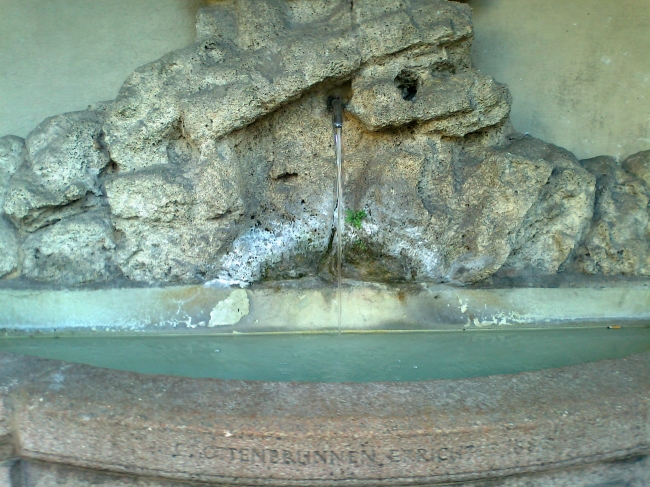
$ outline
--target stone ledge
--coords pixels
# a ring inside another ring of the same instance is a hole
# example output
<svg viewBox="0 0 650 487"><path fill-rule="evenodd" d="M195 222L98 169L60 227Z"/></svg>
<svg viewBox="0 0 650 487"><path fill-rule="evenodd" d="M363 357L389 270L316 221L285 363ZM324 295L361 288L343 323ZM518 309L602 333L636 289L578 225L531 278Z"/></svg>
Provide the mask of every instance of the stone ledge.
<svg viewBox="0 0 650 487"><path fill-rule="evenodd" d="M11 372L14 386L9 396L12 417L5 419L14 429L20 457L128 474L240 485L409 485L461 482L546 471L647 454L650 450L650 353L578 366L529 373L449 381L349 384L248 382L149 376L0 353L1 376Z"/></svg>
<svg viewBox="0 0 650 487"><path fill-rule="evenodd" d="M203 333L314 331L337 330L338 309L335 287L321 282L297 281L257 286L244 290L237 288L217 288L197 285L150 288L122 288L91 290L44 290L0 289L0 331L9 332L130 332L152 331L172 333ZM434 284L386 285L350 282L343 289L343 330L405 330L422 329L457 330L474 328L572 326L608 321L650 322L650 286L647 280L603 286L511 288L473 289Z"/></svg>

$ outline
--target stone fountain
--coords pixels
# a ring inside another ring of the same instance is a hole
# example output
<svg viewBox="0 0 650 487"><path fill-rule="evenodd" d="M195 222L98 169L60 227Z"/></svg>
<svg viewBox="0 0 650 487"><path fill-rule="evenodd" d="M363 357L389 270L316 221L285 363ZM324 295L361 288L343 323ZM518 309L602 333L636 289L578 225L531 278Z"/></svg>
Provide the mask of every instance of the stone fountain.
<svg viewBox="0 0 650 487"><path fill-rule="evenodd" d="M361 228L351 228L346 240L344 274L350 278L381 281L396 280L473 283L495 275L551 275L561 272L642 275L650 274L650 249L646 232L650 153L639 153L620 163L606 156L580 162L567 151L514 131L508 122L510 99L507 88L472 68L469 55L472 38L471 12L468 6L451 2L322 2L305 0L286 2L221 2L198 13L196 43L136 70L125 82L116 100L47 119L24 140L10 136L0 139L1 275L65 286L124 280L148 283L198 283L215 280L231 284L329 274L333 223L335 176L331 127L326 110L326 98L336 92L346 100L345 189L348 208L367 212Z"/></svg>
<svg viewBox="0 0 650 487"><path fill-rule="evenodd" d="M345 103L345 206L367 216L344 233L344 278L360 281L463 285L584 275L650 276L648 205L650 198L650 150L620 161L604 156L579 162L569 151L516 132L509 122L510 96L507 88L471 66L472 12L465 4L436 0L383 1L225 0L198 12L196 43L137 69L124 83L116 100L46 119L24 139L12 136L0 138L0 279L5 288L36 285L50 287L197 284L246 287L256 282L308 278L332 282L336 172L328 99L335 95ZM115 485L183 485L187 480L237 485L431 485L455 481L463 485L582 485L648 478L650 369L648 354L606 363L519 375L414 384L303 384L247 383L145 376L2 354L0 367L0 485L89 485L100 480ZM503 478L498 484L480 479Z"/></svg>

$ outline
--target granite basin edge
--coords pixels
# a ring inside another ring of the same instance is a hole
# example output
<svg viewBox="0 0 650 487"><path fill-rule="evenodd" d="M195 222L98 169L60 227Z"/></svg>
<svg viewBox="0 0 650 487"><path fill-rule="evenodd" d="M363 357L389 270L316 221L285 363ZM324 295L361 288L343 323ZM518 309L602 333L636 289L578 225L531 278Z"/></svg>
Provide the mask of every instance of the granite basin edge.
<svg viewBox="0 0 650 487"><path fill-rule="evenodd" d="M416 485L480 479L535 472L618 459L650 452L650 353L574 366L517 374L458 380L363 384L250 382L145 375L4 353L0 353L0 437L12 438L16 457L124 473L238 485Z"/></svg>

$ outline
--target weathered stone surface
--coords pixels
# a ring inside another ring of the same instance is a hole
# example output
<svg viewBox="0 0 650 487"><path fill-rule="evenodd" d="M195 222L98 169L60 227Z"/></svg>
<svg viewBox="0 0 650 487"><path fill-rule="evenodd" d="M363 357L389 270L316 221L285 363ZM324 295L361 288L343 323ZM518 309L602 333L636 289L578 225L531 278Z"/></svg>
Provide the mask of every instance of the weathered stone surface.
<svg viewBox="0 0 650 487"><path fill-rule="evenodd" d="M331 81L283 108L275 110L321 81L352 79L352 97L347 108L361 123L347 116L345 134L347 203L370 210L361 254L353 252L359 236L347 236L350 257L346 266L348 275L374 279L409 279L473 282L496 272L513 248L510 236L518 227L548 177L546 164L524 158L513 166L496 155L500 150L483 147L470 157L480 169L475 174L463 169L463 155L441 164L437 146L445 145L450 155L456 142L440 135L463 136L469 132L502 124L510 110L507 90L470 68L471 20L466 6L440 2L381 3L369 2L319 4L268 2L262 7L270 20L260 23L259 14L243 2L229 2L202 10L197 19L198 43L137 71L124 87L105 125L111 155L122 172L106 186L116 228L125 235L116 257L123 272L133 280L183 282L215 278L226 284L246 283L265 278L299 277L320 272L335 229L334 170L331 127L325 105L332 92L347 100L351 92L344 87L333 90ZM428 166L437 166L443 189L426 182ZM433 209L435 195L450 193L456 201ZM367 133L387 128L393 132L374 135ZM215 193L197 194L201 185ZM466 178L459 188L451 188L459 178ZM415 131L398 128L419 123ZM379 187L390 192L377 199ZM372 192L366 185L376 179ZM523 186L514 194L512 184Z"/></svg>
<svg viewBox="0 0 650 487"><path fill-rule="evenodd" d="M227 283L249 282L263 278L292 278L317 273L320 261L326 253L332 234L335 203L335 163L333 159L333 143L330 118L325 109L327 90L316 90L299 101L264 118L242 131L235 132L224 139L219 151L228 158L230 165L237 161L240 180L245 178L249 183L241 187L244 216L239 221L240 227L235 239L220 262L219 279Z"/></svg>
<svg viewBox="0 0 650 487"><path fill-rule="evenodd" d="M275 0L253 7L242 1L230 2L201 11L198 22L199 42L140 69L126 82L106 123L106 131L112 157L123 169L132 170L168 162L167 149L171 139L187 137L198 150L210 144L213 139L245 126L298 96L313 86L324 81L350 79L363 63L412 47L417 47L417 63L426 69L439 59L452 64L441 46L471 37L471 24L467 7L437 0L433 2L398 3L393 7L377 6L370 2L337 1L313 6L303 2L288 3ZM484 97L478 96L473 107L464 107L465 111L482 110ZM399 94L390 79L391 93ZM495 86L487 91L502 92Z"/></svg>
<svg viewBox="0 0 650 487"><path fill-rule="evenodd" d="M27 157L12 179L5 198L4 211L16 225L28 231L33 231L60 218L56 207L64 207L83 198L88 194L100 195L98 175L110 160L102 139L103 109L70 113L50 118L41 123L26 139Z"/></svg>
<svg viewBox="0 0 650 487"><path fill-rule="evenodd" d="M111 262L111 252L115 247L113 231L106 211L96 210L66 219L30 234L26 239L23 248L25 256L23 272L24 276L40 281L55 281L65 285L104 281L118 276Z"/></svg>
<svg viewBox="0 0 650 487"><path fill-rule="evenodd" d="M359 279L475 283L499 271L504 276L555 274L565 266L593 274L593 265L569 266L593 216L594 178L567 151L515 133L508 121L510 98L507 88L471 67L471 10L467 5L442 0L376 1L269 0L262 2L227 0L200 10L197 17L197 42L136 70L123 85L116 101L46 120L28 136L24 150L20 138L0 140L0 160L15 173L8 184L4 209L18 232L5 225L0 230L6 249L17 247L25 235L53 224L25 243L25 264L9 249L0 264L0 274L13 276L23 266L25 276L56 282L83 283L114 277L113 265L129 280L151 283L216 282L243 285L260 280L330 275L335 266L335 232L343 231L345 248L344 275ZM349 225L337 230L333 136L327 102L336 95L346 107L344 132L344 209L367 212L359 228ZM74 247L111 232L113 244L92 254L93 264L64 272L60 264L36 264L35 249L42 245L62 259L67 251L72 263L91 251ZM612 247L628 246L636 263L610 266L605 273L645 274L643 232L627 228ZM647 179L647 154L641 153L624 162L631 172ZM109 217L93 223L77 216L108 207ZM41 241L46 234L58 242L56 251ZM85 230L72 222L86 222L94 228ZM64 238L63 229L81 233Z"/></svg>
<svg viewBox="0 0 650 487"><path fill-rule="evenodd" d="M113 223L122 236L115 253L115 261L126 276L137 281L160 282L179 281L183 282L201 281L207 276L215 276L222 247L233 238L232 234L235 230L233 223L241 216L241 203L237 187L227 177L233 169L215 163L184 172L175 165L150 168L144 171L120 174L106 182L107 200L111 207Z"/></svg>
<svg viewBox="0 0 650 487"><path fill-rule="evenodd" d="M13 466L13 462L4 462L0 461L0 486L5 487L12 487L11 471Z"/></svg>
<svg viewBox="0 0 650 487"><path fill-rule="evenodd" d="M461 65L444 49L437 53L411 54L403 55L381 64L364 67L353 80L352 87L354 95L347 108L351 113L360 119L366 129L375 130L401 126L415 122L427 122L424 129L450 136L462 136L488 126L492 126L501 122L508 116L510 107L508 90L503 86L499 85L491 78Z"/></svg>
<svg viewBox="0 0 650 487"><path fill-rule="evenodd" d="M398 1L376 2L369 0L362 0L353 4L352 12L359 31L359 48L363 61L375 60L391 53L399 52L414 46L426 46L424 49L437 44L446 44L467 38L472 36L471 11L467 6L441 1L414 0L407 2Z"/></svg>
<svg viewBox="0 0 650 487"><path fill-rule="evenodd" d="M567 259L577 244L583 237L593 215L595 187L595 177L583 168L572 154L565 150L530 137L518 138L507 147L507 151L533 160L540 159L547 161L552 167L552 173L540 193L538 200L527 213L522 224L514 236L513 250L502 268L503 273L519 273L523 270L531 270L537 274L554 274Z"/></svg>
<svg viewBox="0 0 650 487"><path fill-rule="evenodd" d="M0 213L4 202L5 195L10 180L16 170L23 162L26 156L25 145L24 139L14 136L5 136L0 139Z"/></svg>
<svg viewBox="0 0 650 487"><path fill-rule="evenodd" d="M349 179L355 182L351 197L346 203L348 208L365 209L368 215L359 230L348 227L346 254L351 264L347 269L353 275L368 278L374 275L393 278L461 282L473 282L490 275L502 265L512 250L511 234L519 228L527 211L536 201L552 170L547 161L517 156L506 151L477 144L463 148L453 140L420 135L392 134L380 137L361 134L361 140L346 151ZM373 152L366 151L372 145Z"/></svg>
<svg viewBox="0 0 650 487"><path fill-rule="evenodd" d="M498 479L454 483L452 487L646 487L650 482L650 458L637 456L625 460L599 463L576 468L565 469L539 474L519 475ZM93 487L99 485L106 487L184 487L214 485L181 482L164 479L158 479L115 474L94 470L74 468L58 464L30 461L22 461L20 467L22 471L22 484L16 487Z"/></svg>
<svg viewBox="0 0 650 487"><path fill-rule="evenodd" d="M19 240L13 225L2 217L0 212L0 277L3 277L15 271L20 265L20 249Z"/></svg>
<svg viewBox="0 0 650 487"><path fill-rule="evenodd" d="M612 283L605 279L592 279L583 275L581 284L572 277L562 284L554 279L552 284L560 287L479 288L462 288L431 283L365 284L344 282L341 291L343 306L342 328L349 331L406 330L463 331L469 329L493 330L504 329L575 327L587 326L596 322L623 323L632 326L650 324L650 289L645 281ZM135 287L129 286L106 289L21 290L6 288L0 290L0 328L12 334L36 333L50 335L68 331L89 334L95 329L120 332L191 333L209 323L216 307L233 293L232 288L198 285ZM222 325L220 332L259 333L333 331L338 329L338 293L335 286L323 285L322 279L262 283L250 289L238 291L239 299L230 299L229 311L239 310L240 320L234 325ZM0 432L2 409L0 404Z"/></svg>
<svg viewBox="0 0 650 487"><path fill-rule="evenodd" d="M15 446L14 439L11 434L13 430L12 420L14 411L12 397L17 388L23 385L21 378L25 378L31 375L34 377L40 374L45 370L52 370L44 361L35 358L29 362L24 360L16 361L14 356L5 355L0 356L0 370L3 372L0 375L0 443L6 445L8 441L12 446ZM7 459L6 451L2 459ZM15 458L13 450L10 457ZM50 366L54 366L58 365L50 362Z"/></svg>
<svg viewBox="0 0 650 487"><path fill-rule="evenodd" d="M373 280L404 279L474 282L496 271L510 254L513 244L510 234L519 228L528 209L537 200L553 168L540 157L513 159L505 150L476 143L462 151L454 140L408 130L376 133L369 132L351 116L345 120L345 208L357 210L366 209L368 216L359 230L347 224L345 231L346 253L345 272L347 276ZM239 235L222 260L221 280L228 283L249 282L263 277L286 278L317 273L335 227L335 180L331 128L324 106L328 90L317 90L295 103L237 133L225 138L224 145L233 148L223 152L239 162L242 173L248 177L250 185L242 194L247 216L240 221L251 228Z"/></svg>
<svg viewBox="0 0 650 487"><path fill-rule="evenodd" d="M514 476L503 479L497 479L457 484L453 484L453 487L645 487L650 485L650 458L646 456L635 456L619 461L598 463L576 468L565 469L539 474Z"/></svg>
<svg viewBox="0 0 650 487"><path fill-rule="evenodd" d="M2 434L0 430L0 465L4 462L14 459L16 455L13 438L9 435Z"/></svg>
<svg viewBox="0 0 650 487"><path fill-rule="evenodd" d="M0 137L0 278L14 273L19 267L21 262L20 255L20 245L19 238L13 225L3 217L3 213L2 209L4 202L6 191L9 185L9 181L20 165L24 162L26 155L25 144L23 138L12 136Z"/></svg>
<svg viewBox="0 0 650 487"><path fill-rule="evenodd" d="M190 483L165 479L114 474L96 470L73 468L57 464L31 461L0 463L0 484L4 487L88 487L100 485L107 487L183 487L217 485L212 483ZM562 470L549 473L528 475L519 475L496 480L454 483L453 487L602 487L607 486L646 487L650 478L650 466L647 457L641 459L635 457L629 460L601 463L585 467ZM15 481L12 485L12 476Z"/></svg>
<svg viewBox="0 0 650 487"><path fill-rule="evenodd" d="M582 165L597 177L594 216L582 245L577 249L575 265L577 269L588 274L601 274L650 275L650 233L648 209L650 198L650 190L642 180L625 171L613 158L605 156L581 161Z"/></svg>
<svg viewBox="0 0 650 487"><path fill-rule="evenodd" d="M14 411L11 423L21 457L121 473L245 485L330 485L339 480L352 485L425 485L493 479L508 482L507 476L546 472L573 467L646 455L650 448L649 412L650 372L649 354L552 370L460 380L401 383L291 383L206 380L143 375L0 353L0 364L7 363L16 387L10 398ZM35 374L34 361L44 368Z"/></svg>
<svg viewBox="0 0 650 487"><path fill-rule="evenodd" d="M650 150L637 153L630 156L621 163L624 170L642 180L650 189Z"/></svg>
<svg viewBox="0 0 650 487"><path fill-rule="evenodd" d="M168 163L167 149L170 139L185 137L197 148L211 144L214 138L242 127L299 95L309 87L326 79L349 76L361 62L353 38L346 34L351 28L348 4L336 2L336 13L329 15L321 15L319 21L333 17L330 25L320 22L287 25L287 3L273 2L253 6L242 2L231 2L229 14L223 15L224 5L205 10L199 15L200 42L139 69L128 79L117 98L115 108L105 125L112 158L125 170L134 170L152 165ZM236 40L223 38L223 33L231 32L233 17L239 34ZM260 17L259 7L271 17ZM208 34L207 25L214 29Z"/></svg>
<svg viewBox="0 0 650 487"><path fill-rule="evenodd" d="M35 461L21 461L21 471L22 483L14 487L130 487L205 487L210 484L187 482L178 482L171 480L129 475L122 475L101 471L86 469L73 468L62 465ZM0 486L5 487L1 482Z"/></svg>

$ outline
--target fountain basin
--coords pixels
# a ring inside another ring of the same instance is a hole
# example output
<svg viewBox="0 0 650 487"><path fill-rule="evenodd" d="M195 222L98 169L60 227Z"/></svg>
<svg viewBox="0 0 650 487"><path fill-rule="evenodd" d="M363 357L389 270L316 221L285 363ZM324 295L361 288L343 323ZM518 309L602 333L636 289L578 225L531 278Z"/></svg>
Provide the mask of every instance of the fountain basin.
<svg viewBox="0 0 650 487"><path fill-rule="evenodd" d="M650 386L650 354L544 371L459 380L400 383L301 383L229 381L145 375L4 353L0 353L1 381L0 433L20 458L128 474L239 485L428 485L527 474L642 457L650 450L649 404Z"/></svg>
<svg viewBox="0 0 650 487"><path fill-rule="evenodd" d="M413 370L400 381L376 382L284 382L280 380L225 380L157 375L109 369L65 361L38 358L0 351L0 480L4 474L7 485L92 485L100 480L109 485L185 486L189 480L221 485L437 485L451 483L477 487L492 478L506 486L584 485L620 481L643 486L650 475L650 353L543 370L512 373L445 380L417 380ZM2 289L4 343L124 340L190 340L212 346L211 340L270 340L259 331L333 331L337 316L333 290L304 287L283 288L271 287L245 290L194 288L125 289L41 292ZM388 339L400 336L443 338L451 335L480 337L530 334L532 340L546 333L610 333L600 338L616 347L617 333L638 333L637 345L647 338L647 310L648 291L643 282L603 288L462 289L443 287L404 288L348 285L342 294L350 312L343 340L377 336ZM215 316L232 304L240 306L240 318L236 323L208 326ZM230 299L234 291L246 294L249 312L241 314L241 299ZM320 326L315 321L320 311L329 309ZM279 320L281 308L294 321ZM607 323L624 326L621 330L606 330ZM594 348L594 342L584 338L583 346ZM509 317L501 326L496 316ZM381 334L357 334L371 329ZM276 308L267 304L277 297Z"/></svg>

